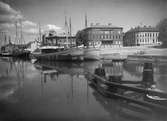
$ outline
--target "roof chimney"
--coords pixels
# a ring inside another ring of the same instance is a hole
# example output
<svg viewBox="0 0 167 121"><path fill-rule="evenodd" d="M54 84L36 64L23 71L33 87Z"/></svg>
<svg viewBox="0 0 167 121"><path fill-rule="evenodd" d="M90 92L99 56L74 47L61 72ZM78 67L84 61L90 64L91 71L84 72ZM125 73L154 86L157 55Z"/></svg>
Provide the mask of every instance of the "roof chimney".
<svg viewBox="0 0 167 121"><path fill-rule="evenodd" d="M112 24L113 23L108 23L108 26L111 26Z"/></svg>

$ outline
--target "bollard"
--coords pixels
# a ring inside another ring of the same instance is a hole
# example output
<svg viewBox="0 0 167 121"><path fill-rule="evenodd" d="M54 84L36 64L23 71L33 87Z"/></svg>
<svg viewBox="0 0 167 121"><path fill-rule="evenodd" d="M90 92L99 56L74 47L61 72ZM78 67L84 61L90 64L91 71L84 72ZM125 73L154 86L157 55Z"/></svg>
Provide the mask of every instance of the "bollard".
<svg viewBox="0 0 167 121"><path fill-rule="evenodd" d="M153 71L153 64L151 63L144 63L143 76L143 77L142 81L145 87L147 88L154 84Z"/></svg>

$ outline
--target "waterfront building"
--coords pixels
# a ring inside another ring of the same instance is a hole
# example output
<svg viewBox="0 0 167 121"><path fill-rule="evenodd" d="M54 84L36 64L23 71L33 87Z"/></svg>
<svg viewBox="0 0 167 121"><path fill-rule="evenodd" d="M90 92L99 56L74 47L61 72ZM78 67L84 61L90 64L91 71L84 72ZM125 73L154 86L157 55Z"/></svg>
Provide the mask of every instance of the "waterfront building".
<svg viewBox="0 0 167 121"><path fill-rule="evenodd" d="M110 47L108 48L115 47L122 47L123 43L123 29L122 27L118 27L112 26L112 24L105 25L101 25L98 23L94 25L92 23L90 27L86 27L86 28L82 30L77 33L77 41L82 41L87 46L91 46L100 45L101 48L105 48Z"/></svg>
<svg viewBox="0 0 167 121"><path fill-rule="evenodd" d="M126 46L151 46L160 45L161 43L158 39L159 33L158 29L155 28L150 26L149 27L145 26L143 27L139 27L133 28L126 32L123 40L123 45Z"/></svg>

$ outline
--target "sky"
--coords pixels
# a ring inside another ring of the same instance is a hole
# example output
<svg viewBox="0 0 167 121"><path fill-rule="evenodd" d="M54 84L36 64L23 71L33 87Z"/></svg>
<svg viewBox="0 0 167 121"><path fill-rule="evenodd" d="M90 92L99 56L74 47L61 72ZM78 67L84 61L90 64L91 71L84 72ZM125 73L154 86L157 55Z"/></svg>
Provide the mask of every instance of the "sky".
<svg viewBox="0 0 167 121"><path fill-rule="evenodd" d="M155 26L161 20L167 17L167 0L0 0L0 31L7 31L14 37L15 28L14 23L18 20L22 20L24 36L26 42L32 40L37 37L38 32L38 28L39 22L43 31L54 30L58 33L64 32L64 26L65 16L67 16L67 21L71 16L72 26L72 33L75 34L79 30L84 29L84 17L87 13L88 23L89 26L92 23L99 23L103 25L110 23L115 26L123 27L124 33L132 27L148 25Z"/></svg>

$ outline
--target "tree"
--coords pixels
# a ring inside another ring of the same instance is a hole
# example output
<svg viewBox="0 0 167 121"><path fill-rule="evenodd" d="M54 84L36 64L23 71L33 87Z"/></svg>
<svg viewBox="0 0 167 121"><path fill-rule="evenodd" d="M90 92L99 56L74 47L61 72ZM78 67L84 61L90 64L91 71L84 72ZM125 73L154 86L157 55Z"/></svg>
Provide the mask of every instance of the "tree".
<svg viewBox="0 0 167 121"><path fill-rule="evenodd" d="M82 31L78 31L76 35L76 45L78 46L84 44L82 45L86 46L88 45L88 41L86 37L86 34L84 30L80 30Z"/></svg>
<svg viewBox="0 0 167 121"><path fill-rule="evenodd" d="M76 45L79 46L83 44L81 35L81 31L78 31L76 35Z"/></svg>
<svg viewBox="0 0 167 121"><path fill-rule="evenodd" d="M166 18L162 20L157 24L157 28L159 29L159 38L158 38L162 43L162 47L167 47L167 18Z"/></svg>

